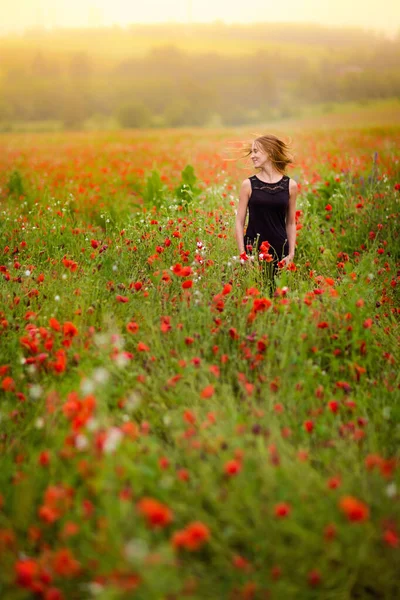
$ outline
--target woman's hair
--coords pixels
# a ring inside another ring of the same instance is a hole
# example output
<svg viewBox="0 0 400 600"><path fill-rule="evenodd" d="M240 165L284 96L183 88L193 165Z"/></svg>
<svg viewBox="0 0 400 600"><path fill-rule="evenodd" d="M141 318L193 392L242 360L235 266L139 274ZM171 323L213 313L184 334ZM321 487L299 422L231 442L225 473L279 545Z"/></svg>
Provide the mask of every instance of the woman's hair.
<svg viewBox="0 0 400 600"><path fill-rule="evenodd" d="M268 155L274 168L281 173L284 174L287 166L293 163L293 157L289 151L289 145L271 133L254 138L254 143L262 148L264 152ZM244 157L250 156L252 149L252 144L246 144Z"/></svg>

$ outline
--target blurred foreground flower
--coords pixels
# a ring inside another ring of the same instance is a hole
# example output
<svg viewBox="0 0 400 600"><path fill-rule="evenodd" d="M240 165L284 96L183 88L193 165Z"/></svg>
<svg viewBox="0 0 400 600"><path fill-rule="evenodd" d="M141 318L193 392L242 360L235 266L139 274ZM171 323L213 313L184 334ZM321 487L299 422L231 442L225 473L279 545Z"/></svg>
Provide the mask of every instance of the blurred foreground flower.
<svg viewBox="0 0 400 600"><path fill-rule="evenodd" d="M171 539L172 545L177 549L184 548L191 551L200 549L210 538L210 532L208 527L203 523L199 521L195 521L188 524L185 528L174 533Z"/></svg>
<svg viewBox="0 0 400 600"><path fill-rule="evenodd" d="M168 507L157 500L149 497L143 497L137 504L137 508L141 514L145 517L149 526L153 528L158 527L164 527L170 523L173 519L173 513Z"/></svg>
<svg viewBox="0 0 400 600"><path fill-rule="evenodd" d="M359 521L361 522L367 520L369 517L369 509L367 505L353 496L343 496L339 502L339 507L349 520L354 522Z"/></svg>

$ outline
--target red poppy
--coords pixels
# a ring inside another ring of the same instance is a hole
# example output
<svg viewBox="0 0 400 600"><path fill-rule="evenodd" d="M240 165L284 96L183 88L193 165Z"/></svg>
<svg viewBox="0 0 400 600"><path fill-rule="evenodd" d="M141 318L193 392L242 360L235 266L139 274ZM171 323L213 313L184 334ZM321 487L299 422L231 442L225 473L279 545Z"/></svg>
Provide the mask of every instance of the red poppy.
<svg viewBox="0 0 400 600"><path fill-rule="evenodd" d="M255 313L259 312L263 312L269 309L272 305L272 301L268 298L264 297L265 298L255 298L253 301L253 307L252 309Z"/></svg>
<svg viewBox="0 0 400 600"><path fill-rule="evenodd" d="M139 327L137 323L133 321L132 321L127 324L126 328L128 332L134 334L138 331Z"/></svg>
<svg viewBox="0 0 400 600"><path fill-rule="evenodd" d="M274 509L274 513L276 517L281 518L283 518L289 515L291 511L291 507L288 503L284 502L279 502L281 503L276 504Z"/></svg>
<svg viewBox="0 0 400 600"><path fill-rule="evenodd" d="M339 506L342 511L348 519L349 521L356 522L361 522L366 521L369 517L369 509L367 505L363 502L354 497L349 495L341 498L339 502Z"/></svg>
<svg viewBox="0 0 400 600"><path fill-rule="evenodd" d="M311 433L313 431L314 427L314 423L312 420L308 420L303 423L304 427L307 433Z"/></svg>
<svg viewBox="0 0 400 600"><path fill-rule="evenodd" d="M149 346L148 346L144 343L140 341L137 345L137 351L140 352L146 352L150 350Z"/></svg>
<svg viewBox="0 0 400 600"><path fill-rule="evenodd" d="M49 320L49 326L55 331L61 331L61 326L57 319L56 319L53 317L52 316Z"/></svg>
<svg viewBox="0 0 400 600"><path fill-rule="evenodd" d="M334 476L328 479L327 485L329 489L337 489L341 484L341 477L339 476Z"/></svg>
<svg viewBox="0 0 400 600"><path fill-rule="evenodd" d="M395 548L399 547L400 543L400 539L398 534L392 529L386 529L384 532L383 537L383 541L389 546L393 548Z"/></svg>
<svg viewBox="0 0 400 600"><path fill-rule="evenodd" d="M200 394L202 398L209 398L213 396L215 392L215 390L214 386L210 384L211 385L207 385L202 391L201 394Z"/></svg>
<svg viewBox="0 0 400 600"><path fill-rule="evenodd" d="M227 462L224 467L224 471L227 475L231 476L235 475L241 471L242 467L241 461L240 460L232 459Z"/></svg>
<svg viewBox="0 0 400 600"><path fill-rule="evenodd" d="M332 523L329 523L324 529L324 537L325 541L329 542L335 538L337 534L337 530L336 526Z"/></svg>
<svg viewBox="0 0 400 600"><path fill-rule="evenodd" d="M17 584L23 587L29 588L34 580L38 577L40 571L40 567L36 561L32 559L27 559L25 560L20 560L15 564L16 578Z"/></svg>
<svg viewBox="0 0 400 600"><path fill-rule="evenodd" d="M80 563L73 557L72 551L68 548L61 548L54 554L52 562L54 571L60 576L69 578L78 575L81 569Z"/></svg>
<svg viewBox="0 0 400 600"><path fill-rule="evenodd" d="M63 325L63 335L68 338L72 338L78 335L78 330L74 324L72 322L66 321Z"/></svg>
<svg viewBox="0 0 400 600"><path fill-rule="evenodd" d="M1 387L3 390L4 391L14 391L15 389L15 383L12 377L6 377L2 380Z"/></svg>
<svg viewBox="0 0 400 600"><path fill-rule="evenodd" d="M339 408L339 404L337 401L333 400L328 402L328 409L334 414L336 414L338 412Z"/></svg>
<svg viewBox="0 0 400 600"><path fill-rule="evenodd" d="M307 578L309 585L313 587L320 585L322 578L320 572L316 569L314 569L308 573Z"/></svg>
<svg viewBox="0 0 400 600"><path fill-rule="evenodd" d="M188 524L185 528L174 533L171 539L172 545L177 549L183 548L192 551L200 549L205 543L209 541L211 536L209 528L203 523L199 521L195 521Z"/></svg>
<svg viewBox="0 0 400 600"><path fill-rule="evenodd" d="M136 505L138 510L146 519L149 526L153 528L160 528L167 526L173 519L173 513L166 505L151 497L143 497Z"/></svg>

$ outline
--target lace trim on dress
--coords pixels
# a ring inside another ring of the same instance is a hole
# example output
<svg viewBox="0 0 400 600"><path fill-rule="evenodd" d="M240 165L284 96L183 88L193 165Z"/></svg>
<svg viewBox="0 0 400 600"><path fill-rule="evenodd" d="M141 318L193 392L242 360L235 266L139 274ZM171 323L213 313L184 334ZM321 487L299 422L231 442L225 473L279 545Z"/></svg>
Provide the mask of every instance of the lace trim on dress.
<svg viewBox="0 0 400 600"><path fill-rule="evenodd" d="M252 185L252 190L264 190L270 193L274 194L287 189L288 187L289 178L287 175L283 176L281 180L275 183L270 183L262 181L254 175L250 178Z"/></svg>

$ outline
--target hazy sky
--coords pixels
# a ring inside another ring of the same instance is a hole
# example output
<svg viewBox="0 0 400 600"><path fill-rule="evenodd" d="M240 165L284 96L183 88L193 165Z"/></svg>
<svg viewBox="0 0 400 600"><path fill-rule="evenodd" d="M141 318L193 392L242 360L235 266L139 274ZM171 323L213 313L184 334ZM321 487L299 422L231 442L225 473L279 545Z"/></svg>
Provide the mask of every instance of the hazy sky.
<svg viewBox="0 0 400 600"><path fill-rule="evenodd" d="M382 0L378 2L369 0L252 0L246 3L242 0L0 0L0 32L21 31L25 29L38 26L47 27L75 27L125 25L130 23L181 22L207 22L221 20L228 23L239 22L268 22L317 23L336 26L357 26L367 29L381 30L391 34L400 32L400 0Z"/></svg>

